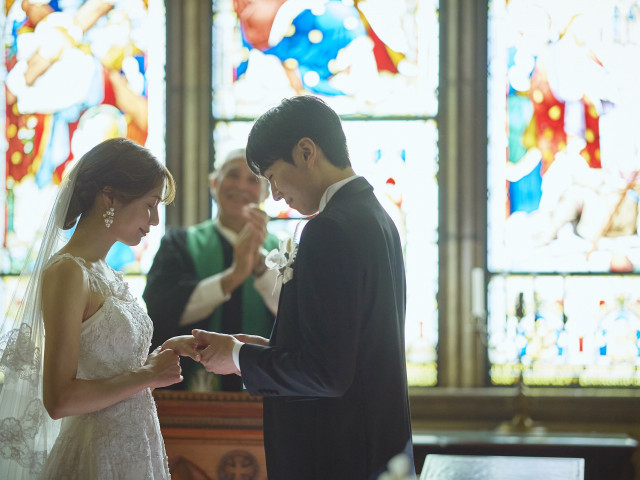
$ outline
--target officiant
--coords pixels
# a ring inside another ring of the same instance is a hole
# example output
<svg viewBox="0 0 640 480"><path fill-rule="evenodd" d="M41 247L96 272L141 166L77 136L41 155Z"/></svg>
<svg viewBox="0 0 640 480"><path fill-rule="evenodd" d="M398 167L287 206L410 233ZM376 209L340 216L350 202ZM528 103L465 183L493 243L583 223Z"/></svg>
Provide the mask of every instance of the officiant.
<svg viewBox="0 0 640 480"><path fill-rule="evenodd" d="M210 190L217 207L217 216L188 228L169 228L163 238L148 274L143 297L154 326L152 349L169 337L191 333L192 328L197 328L232 334L242 332L265 336L270 335L281 289L276 286L276 273L265 268L264 252L278 247L277 237L267 233L267 215L258 207L268 194L268 183L254 174L247 166L244 149L237 149L230 152L219 167L210 176ZM201 364L186 359L182 361L184 381L172 387L200 392L223 391L242 391L242 380L236 375L218 375L207 372Z"/></svg>

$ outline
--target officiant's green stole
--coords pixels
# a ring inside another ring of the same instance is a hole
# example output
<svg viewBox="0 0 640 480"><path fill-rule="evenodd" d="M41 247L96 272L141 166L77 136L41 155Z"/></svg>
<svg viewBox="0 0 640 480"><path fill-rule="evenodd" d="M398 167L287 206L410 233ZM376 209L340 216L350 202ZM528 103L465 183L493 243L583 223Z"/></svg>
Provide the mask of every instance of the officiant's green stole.
<svg viewBox="0 0 640 480"><path fill-rule="evenodd" d="M222 241L217 231L213 219L187 228L187 249L194 263L199 280L221 273L225 268ZM273 317L265 305L263 299L253 286L254 276L249 276L242 286L242 332L229 332L251 334L269 338L272 329ZM222 323L222 305L218 305L208 320L208 331L220 332ZM278 239L274 235L268 234L263 245L267 252L278 247ZM216 376L211 378L213 382L212 390L219 390L219 380ZM203 368L201 364L195 363L195 367ZM195 371L190 371L191 376L197 375ZM187 385L188 390L192 390L191 385Z"/></svg>

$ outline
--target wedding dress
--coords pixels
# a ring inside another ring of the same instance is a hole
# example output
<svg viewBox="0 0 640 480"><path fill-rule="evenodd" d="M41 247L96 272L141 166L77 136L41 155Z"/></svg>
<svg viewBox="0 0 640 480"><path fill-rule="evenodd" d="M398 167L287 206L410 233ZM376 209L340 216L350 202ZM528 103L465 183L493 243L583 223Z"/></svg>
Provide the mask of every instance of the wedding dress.
<svg viewBox="0 0 640 480"><path fill-rule="evenodd" d="M47 458L42 475L46 479L66 479L73 480L100 479L153 480L170 478L167 458L157 415L156 406L150 389L144 389L131 397L109 407L95 412L67 417L62 420L59 435ZM83 323L79 351L77 379L95 379L111 377L140 367L145 363L151 341L153 325L145 311L133 298L121 273L113 270L114 280L110 280L88 266L83 259L66 254L56 254L48 262L49 266L63 259L70 259L76 262L84 272L91 290L106 299L100 309Z"/></svg>

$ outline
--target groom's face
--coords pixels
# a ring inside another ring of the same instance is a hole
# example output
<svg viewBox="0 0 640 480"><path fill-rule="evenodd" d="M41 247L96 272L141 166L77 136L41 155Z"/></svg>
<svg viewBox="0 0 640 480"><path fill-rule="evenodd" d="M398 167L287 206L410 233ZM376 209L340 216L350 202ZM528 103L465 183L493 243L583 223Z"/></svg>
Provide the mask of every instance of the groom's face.
<svg viewBox="0 0 640 480"><path fill-rule="evenodd" d="M269 168L265 170L264 175L270 183L272 193L274 200L284 199L289 206L304 215L311 215L318 212L319 202L323 192L318 192L317 183L315 177L315 170L309 167L304 157L304 153L296 147L293 152L293 157L294 163L292 164L281 159L273 163Z"/></svg>

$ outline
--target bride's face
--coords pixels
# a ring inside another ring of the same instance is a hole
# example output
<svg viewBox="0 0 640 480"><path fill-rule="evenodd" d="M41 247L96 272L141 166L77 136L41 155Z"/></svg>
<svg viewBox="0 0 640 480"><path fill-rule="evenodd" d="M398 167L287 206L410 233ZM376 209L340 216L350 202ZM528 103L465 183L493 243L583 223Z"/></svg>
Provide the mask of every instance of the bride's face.
<svg viewBox="0 0 640 480"><path fill-rule="evenodd" d="M164 186L160 185L146 194L142 197L127 203L116 201L114 205L115 209L113 223L110 228L116 236L118 241L130 246L135 246L139 244L143 237L148 234L152 226L157 226L159 223L159 214L158 209L161 202Z"/></svg>

